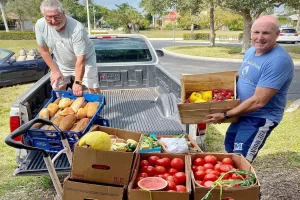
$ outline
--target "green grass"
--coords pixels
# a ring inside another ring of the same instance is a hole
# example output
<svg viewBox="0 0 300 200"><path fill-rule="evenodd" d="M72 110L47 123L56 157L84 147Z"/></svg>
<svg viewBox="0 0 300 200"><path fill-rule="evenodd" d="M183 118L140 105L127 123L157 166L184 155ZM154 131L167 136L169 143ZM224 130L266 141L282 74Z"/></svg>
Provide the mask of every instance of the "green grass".
<svg viewBox="0 0 300 200"><path fill-rule="evenodd" d="M8 49L14 51L17 55L23 46L29 50L33 48L37 48L38 50L38 44L37 46L36 40L0 40L0 48L3 48Z"/></svg>
<svg viewBox="0 0 300 200"><path fill-rule="evenodd" d="M165 49L173 52L183 54L195 56L219 58L243 59L243 54L240 53L242 49L240 48L242 47L223 46L210 47L208 46L173 46L171 47L166 47ZM299 47L283 46L288 52L293 53L292 57L294 61L300 61L299 55L300 53Z"/></svg>
<svg viewBox="0 0 300 200"><path fill-rule="evenodd" d="M16 100L16 98L22 94L34 84L23 84L25 85L20 85L9 87L0 88L0 95L1 93L0 102L0 155L1 159L0 166L1 171L0 176L0 199L6 199L5 196L8 195L19 194L19 197L21 197L23 193L17 193L22 190L25 196L32 193L32 192L39 189L43 190L51 187L50 179L47 177L13 177L13 171L17 168L17 164L15 159L17 155L15 149L8 146L4 143L5 137L10 133L9 124L9 115L10 109L12 102ZM34 199L25 197L21 199ZM17 197L16 195L15 198L6 198L9 199L16 199Z"/></svg>

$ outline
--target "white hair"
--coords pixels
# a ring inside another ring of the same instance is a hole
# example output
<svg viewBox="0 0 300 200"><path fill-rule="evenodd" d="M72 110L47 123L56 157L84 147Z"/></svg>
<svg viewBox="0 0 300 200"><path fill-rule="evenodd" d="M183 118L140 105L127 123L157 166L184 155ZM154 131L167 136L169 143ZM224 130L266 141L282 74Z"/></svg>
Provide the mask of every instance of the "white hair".
<svg viewBox="0 0 300 200"><path fill-rule="evenodd" d="M58 0L44 0L41 4L40 9L42 14L44 14L45 9L46 10L48 10L52 11L57 9L60 13L64 12L64 10L62 5L60 1Z"/></svg>

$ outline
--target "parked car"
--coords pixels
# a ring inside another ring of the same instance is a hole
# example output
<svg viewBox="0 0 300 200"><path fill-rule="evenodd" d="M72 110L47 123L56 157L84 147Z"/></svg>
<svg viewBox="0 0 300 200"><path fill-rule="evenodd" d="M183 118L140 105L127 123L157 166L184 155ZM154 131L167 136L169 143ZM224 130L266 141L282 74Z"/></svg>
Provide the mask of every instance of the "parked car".
<svg viewBox="0 0 300 200"><path fill-rule="evenodd" d="M24 49L21 49L19 55L16 57L14 52L9 50L0 48L0 87L29 82L38 80L46 74L48 73L48 66L37 51L37 50L33 49L28 52Z"/></svg>
<svg viewBox="0 0 300 200"><path fill-rule="evenodd" d="M277 40L277 42L286 42L293 43L293 44L299 41L299 37L297 32L296 29L292 28L280 28L280 32L279 36Z"/></svg>

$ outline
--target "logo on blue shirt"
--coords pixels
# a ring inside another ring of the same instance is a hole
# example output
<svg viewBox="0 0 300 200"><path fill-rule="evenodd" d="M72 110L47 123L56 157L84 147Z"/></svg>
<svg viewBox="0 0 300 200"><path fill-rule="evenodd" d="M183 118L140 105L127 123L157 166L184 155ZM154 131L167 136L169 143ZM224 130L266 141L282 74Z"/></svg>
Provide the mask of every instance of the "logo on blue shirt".
<svg viewBox="0 0 300 200"><path fill-rule="evenodd" d="M245 77L247 74L249 70L249 66L247 66L243 68L242 72L242 76Z"/></svg>

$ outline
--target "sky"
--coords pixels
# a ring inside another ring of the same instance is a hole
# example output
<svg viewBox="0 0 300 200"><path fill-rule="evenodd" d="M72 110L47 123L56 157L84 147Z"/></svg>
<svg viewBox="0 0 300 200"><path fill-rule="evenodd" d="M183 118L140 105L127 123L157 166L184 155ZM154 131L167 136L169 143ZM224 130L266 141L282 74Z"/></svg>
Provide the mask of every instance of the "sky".
<svg viewBox="0 0 300 200"><path fill-rule="evenodd" d="M118 5L123 3L127 3L131 6L138 9L140 12L141 10L138 5L141 0L94 0L95 3L99 5L101 5L108 8L109 9L113 9L117 8L115 6L116 3Z"/></svg>

